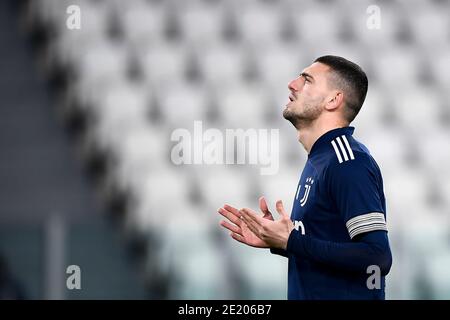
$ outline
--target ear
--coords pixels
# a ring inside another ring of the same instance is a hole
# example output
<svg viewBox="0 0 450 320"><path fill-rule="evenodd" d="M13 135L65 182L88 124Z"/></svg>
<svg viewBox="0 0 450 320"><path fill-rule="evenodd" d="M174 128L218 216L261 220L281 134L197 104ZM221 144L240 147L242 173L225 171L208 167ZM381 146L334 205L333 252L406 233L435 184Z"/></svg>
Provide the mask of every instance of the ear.
<svg viewBox="0 0 450 320"><path fill-rule="evenodd" d="M336 110L343 104L344 100L344 95L342 91L334 91L330 96L325 107L328 111L332 111Z"/></svg>

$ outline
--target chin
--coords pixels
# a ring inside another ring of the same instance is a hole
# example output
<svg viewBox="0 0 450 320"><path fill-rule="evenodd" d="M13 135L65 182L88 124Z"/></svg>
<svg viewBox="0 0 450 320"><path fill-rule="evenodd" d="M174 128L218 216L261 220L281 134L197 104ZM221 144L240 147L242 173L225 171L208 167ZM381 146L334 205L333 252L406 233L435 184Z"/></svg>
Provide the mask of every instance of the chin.
<svg viewBox="0 0 450 320"><path fill-rule="evenodd" d="M283 117L287 120L291 121L295 119L295 114L290 110L289 109L287 106L283 111Z"/></svg>

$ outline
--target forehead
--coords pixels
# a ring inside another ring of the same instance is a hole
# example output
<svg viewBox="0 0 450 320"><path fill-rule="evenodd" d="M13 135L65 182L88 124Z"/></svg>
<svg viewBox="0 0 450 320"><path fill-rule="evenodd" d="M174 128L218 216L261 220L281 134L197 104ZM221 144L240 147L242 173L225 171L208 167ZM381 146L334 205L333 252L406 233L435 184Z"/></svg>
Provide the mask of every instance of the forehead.
<svg viewBox="0 0 450 320"><path fill-rule="evenodd" d="M314 62L309 66L305 68L302 72L306 73L312 76L317 81L326 80L326 76L329 70L328 66L319 62Z"/></svg>

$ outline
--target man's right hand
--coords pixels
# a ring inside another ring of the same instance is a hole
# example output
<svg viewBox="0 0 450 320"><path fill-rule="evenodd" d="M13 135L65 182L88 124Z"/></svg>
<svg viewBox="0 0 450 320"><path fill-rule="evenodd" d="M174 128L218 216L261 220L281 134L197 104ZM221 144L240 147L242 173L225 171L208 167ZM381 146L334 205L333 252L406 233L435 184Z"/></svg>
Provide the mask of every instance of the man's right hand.
<svg viewBox="0 0 450 320"><path fill-rule="evenodd" d="M241 215L239 212L239 210L229 205L225 204L224 207L218 209L218 212L223 216L228 219L228 221L224 220L221 221L220 225L225 228L231 231L230 236L237 241L253 247L260 248L269 248L269 245L262 240L257 237L246 225L241 219ZM263 218L271 220L274 220L272 215L268 208L266 201L264 197L259 197L259 207L263 214Z"/></svg>

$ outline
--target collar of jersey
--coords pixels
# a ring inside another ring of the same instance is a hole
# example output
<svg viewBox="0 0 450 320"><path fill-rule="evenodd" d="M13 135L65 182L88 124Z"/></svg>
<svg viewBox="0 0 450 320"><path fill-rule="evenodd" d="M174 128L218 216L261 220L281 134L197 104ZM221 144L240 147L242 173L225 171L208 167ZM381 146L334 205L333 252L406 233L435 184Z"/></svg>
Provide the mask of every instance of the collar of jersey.
<svg viewBox="0 0 450 320"><path fill-rule="evenodd" d="M342 135L352 135L354 131L355 128L351 126L346 126L348 127L345 127L333 129L327 132L318 138L313 145L309 154L308 157L310 157L319 151L322 147L328 144L335 138Z"/></svg>

